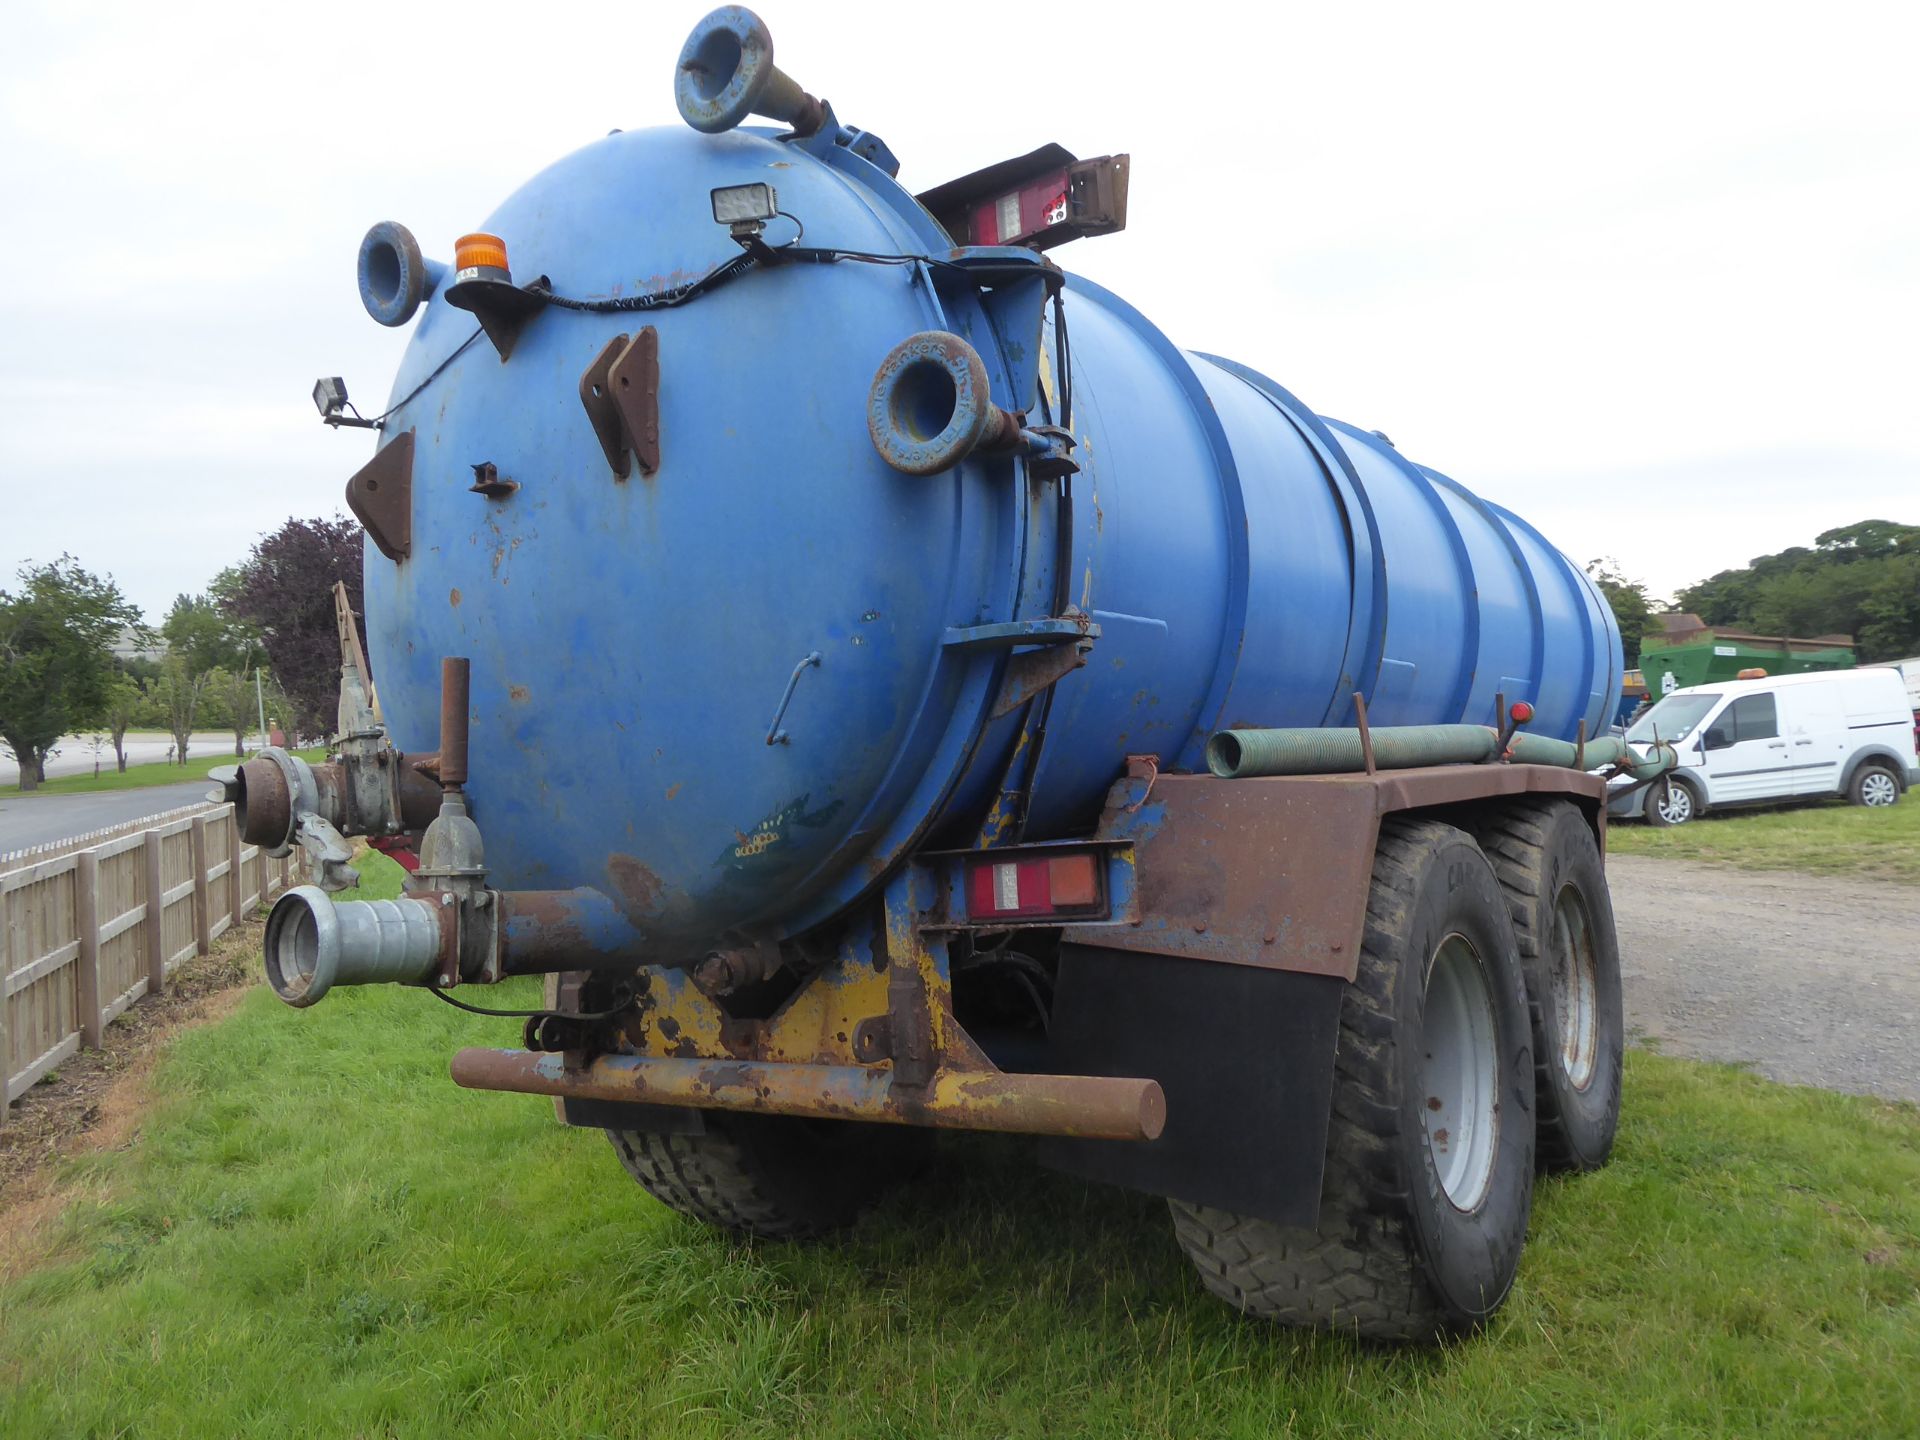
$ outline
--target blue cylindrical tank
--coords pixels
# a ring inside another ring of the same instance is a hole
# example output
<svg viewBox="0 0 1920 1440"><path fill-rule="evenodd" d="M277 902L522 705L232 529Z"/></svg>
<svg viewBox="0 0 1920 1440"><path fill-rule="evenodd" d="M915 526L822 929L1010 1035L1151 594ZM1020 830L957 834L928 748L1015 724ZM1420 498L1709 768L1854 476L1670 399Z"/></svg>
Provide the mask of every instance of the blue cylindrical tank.
<svg viewBox="0 0 1920 1440"><path fill-rule="evenodd" d="M635 958L672 962L725 943L795 934L841 914L917 845L971 841L1003 791L1027 790L1025 839L1064 837L1088 828L1129 754L1195 770L1215 728L1349 723L1356 689L1379 724L1493 720L1495 693L1534 702L1539 734L1598 733L1618 687L1622 650L1607 605L1579 569L1523 522L1366 432L1322 419L1264 376L1226 360L1182 352L1118 296L1073 277L1065 285L1074 438L1070 549L1059 544L1056 487L1015 454L977 454L944 474L903 475L877 453L865 417L876 366L905 337L930 329L966 336L984 359L997 402L1058 423L1058 337L1048 311L1038 394L1025 394L1040 310L954 270L967 255L860 145L794 142L771 131L648 130L600 139L535 177L484 223L505 241L516 281L546 275L555 294L584 302L672 294L742 252L712 212L711 189L766 181L779 196L765 239L869 257L755 267L680 302L633 313L544 308L502 357L441 294L429 301L398 375L382 442L413 432L411 551L397 563L368 546L366 586L370 656L395 744L417 752L435 747L440 657L472 657L470 797L496 887L602 889L633 924ZM581 376L612 338L647 324L658 331L660 465L617 479L582 405ZM1019 652L984 641L992 626L1052 617L1063 597L1100 628L1085 665L1056 682L1050 699L994 714ZM474 492L475 465L518 484L505 495Z"/></svg>

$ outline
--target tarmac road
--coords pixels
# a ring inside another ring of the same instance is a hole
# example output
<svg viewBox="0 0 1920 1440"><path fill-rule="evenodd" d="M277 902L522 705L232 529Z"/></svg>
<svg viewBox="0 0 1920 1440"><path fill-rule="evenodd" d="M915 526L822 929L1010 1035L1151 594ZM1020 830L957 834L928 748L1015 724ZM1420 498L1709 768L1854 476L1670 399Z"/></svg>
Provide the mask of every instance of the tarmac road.
<svg viewBox="0 0 1920 1440"><path fill-rule="evenodd" d="M1664 1054L1745 1063L1774 1080L1920 1103L1920 887L1774 871L1750 871L1640 856L1617 856L1607 861L1621 951L1629 1039L1651 1039Z"/></svg>
<svg viewBox="0 0 1920 1440"><path fill-rule="evenodd" d="M97 761L103 773L115 767L114 748L104 740L97 757L88 736L67 736L57 743L57 753L45 764L47 779L92 773ZM193 731L189 738L189 771L203 774L207 768L225 763L234 763L232 731ZM129 766L167 761L175 741L163 732L131 732L124 738ZM0 787L18 784L18 766L10 753L0 754ZM249 737L247 745L256 751L261 743L257 734Z"/></svg>
<svg viewBox="0 0 1920 1440"><path fill-rule="evenodd" d="M127 790L45 795L10 796L0 801L0 854L91 832L204 800L213 783L203 778L187 782Z"/></svg>

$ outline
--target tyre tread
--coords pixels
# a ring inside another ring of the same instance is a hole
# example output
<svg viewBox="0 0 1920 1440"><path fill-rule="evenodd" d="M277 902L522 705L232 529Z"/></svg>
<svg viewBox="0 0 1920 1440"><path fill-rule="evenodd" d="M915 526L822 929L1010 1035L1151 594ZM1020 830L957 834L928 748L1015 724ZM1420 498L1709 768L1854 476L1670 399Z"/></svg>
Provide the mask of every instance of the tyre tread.
<svg viewBox="0 0 1920 1440"><path fill-rule="evenodd" d="M1390 819L1381 823L1361 956L1342 1003L1320 1223L1316 1229L1293 1227L1179 1200L1170 1201L1175 1233L1207 1290L1248 1314L1295 1326L1346 1331L1370 1340L1423 1341L1468 1329L1453 1316L1422 1276L1409 1220L1408 1178L1396 1161L1397 1106L1391 1101L1392 991L1401 974L1395 942L1416 894L1418 852L1458 836L1456 828L1431 820Z"/></svg>

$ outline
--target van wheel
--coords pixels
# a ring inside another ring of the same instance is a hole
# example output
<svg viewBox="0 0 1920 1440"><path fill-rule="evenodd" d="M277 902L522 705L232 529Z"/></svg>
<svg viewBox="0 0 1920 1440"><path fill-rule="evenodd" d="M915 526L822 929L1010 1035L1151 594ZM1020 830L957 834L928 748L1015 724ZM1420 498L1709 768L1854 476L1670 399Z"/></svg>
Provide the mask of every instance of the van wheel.
<svg viewBox="0 0 1920 1440"><path fill-rule="evenodd" d="M1380 1340L1432 1340L1473 1330L1495 1313L1512 1286L1530 1214L1534 1143L1533 1074L1525 991L1506 901L1489 862L1467 833L1434 821L1391 819L1382 823L1357 974L1343 996L1319 1224L1307 1230L1178 1200L1170 1202L1176 1234L1208 1289L1250 1315Z"/></svg>
<svg viewBox="0 0 1920 1440"><path fill-rule="evenodd" d="M889 1189L918 1171L931 1149L929 1133L890 1125L708 1111L703 1134L691 1135L612 1130L606 1132L625 1169L655 1198L683 1214L721 1228L766 1239L804 1239L848 1227Z"/></svg>
<svg viewBox="0 0 1920 1440"><path fill-rule="evenodd" d="M1670 827L1685 824L1695 819L1702 808L1692 788L1687 782L1669 776L1655 782L1646 801L1644 814L1648 825L1655 827Z"/></svg>
<svg viewBox="0 0 1920 1440"><path fill-rule="evenodd" d="M1849 801L1856 805L1877 808L1892 806L1900 800L1900 788L1897 776L1881 766L1869 765L1861 768L1854 777L1849 788Z"/></svg>
<svg viewBox="0 0 1920 1440"><path fill-rule="evenodd" d="M1529 799L1490 810L1478 836L1506 894L1526 982L1534 1046L1539 1165L1546 1170L1593 1170L1608 1160L1617 1130L1623 1067L1624 1030L1618 946L1608 886L1594 832L1577 807L1565 801Z"/></svg>

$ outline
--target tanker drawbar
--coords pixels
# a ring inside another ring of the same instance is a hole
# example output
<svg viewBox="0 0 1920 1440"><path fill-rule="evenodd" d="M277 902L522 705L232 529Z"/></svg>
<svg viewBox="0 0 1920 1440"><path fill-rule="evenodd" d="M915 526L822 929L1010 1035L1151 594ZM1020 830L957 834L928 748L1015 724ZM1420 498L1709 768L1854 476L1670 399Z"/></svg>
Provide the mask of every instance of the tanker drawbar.
<svg viewBox="0 0 1920 1440"><path fill-rule="evenodd" d="M376 436L346 495L367 534L364 650L345 590L337 590L343 685L332 756L317 766L275 749L221 777L249 843L305 854L310 882L280 899L267 923L268 980L296 1008L349 984L400 983L441 993L524 974L546 977L520 1049L461 1051L459 1085L553 1097L565 1122L607 1130L623 1165L663 1202L715 1223L786 1238L838 1228L910 1169L916 1131L1030 1134L1048 1165L1165 1196L1204 1285L1251 1315L1387 1338L1430 1339L1480 1325L1513 1283L1536 1167L1603 1164L1617 1123L1622 1019L1603 856L1607 775L1662 786L1671 750L1635 751L1603 730L1621 676L1621 638L1596 587L1528 524L1365 430L1326 419L1247 365L1178 349L1131 305L1053 263L1055 246L1125 229L1130 161L1047 146L914 195L889 147L777 68L765 24L729 6L696 25L672 73L683 127L611 133L533 177L438 260L399 222L373 225L357 256L361 303L376 323L413 329L386 408L363 419L336 377L314 388L323 420ZM365 837L410 872L397 900L355 902L352 837Z"/></svg>

